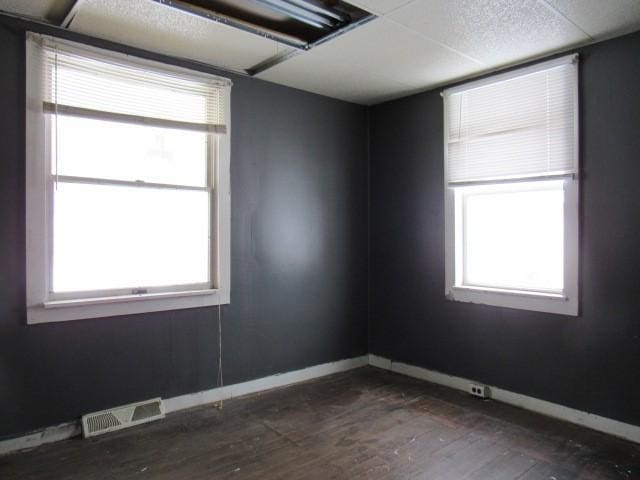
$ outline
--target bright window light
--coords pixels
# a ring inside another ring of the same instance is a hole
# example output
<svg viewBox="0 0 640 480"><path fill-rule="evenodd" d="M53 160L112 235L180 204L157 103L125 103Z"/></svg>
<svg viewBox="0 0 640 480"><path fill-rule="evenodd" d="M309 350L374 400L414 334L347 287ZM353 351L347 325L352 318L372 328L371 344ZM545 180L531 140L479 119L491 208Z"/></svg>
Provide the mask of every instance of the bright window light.
<svg viewBox="0 0 640 480"><path fill-rule="evenodd" d="M201 191L67 183L59 182L55 191L55 214L53 252L53 292L102 290L189 284L204 284L209 281L209 193Z"/></svg>
<svg viewBox="0 0 640 480"><path fill-rule="evenodd" d="M463 270L462 285L507 289L561 293L563 289L564 195L562 182L543 182L539 183L519 183L508 186L490 186L461 188L458 193L462 211Z"/></svg>
<svg viewBox="0 0 640 480"><path fill-rule="evenodd" d="M60 175L158 183L205 187L207 183L207 137L206 133L121 123L59 115L57 119L57 126L53 121L52 150L57 153L57 161L51 162L52 173Z"/></svg>
<svg viewBox="0 0 640 480"><path fill-rule="evenodd" d="M49 120L53 157L51 176L53 195L53 251L51 293L56 293L127 290L131 291L159 287L207 285L210 280L210 193L208 177L208 142L212 141L206 133L69 116L59 115Z"/></svg>

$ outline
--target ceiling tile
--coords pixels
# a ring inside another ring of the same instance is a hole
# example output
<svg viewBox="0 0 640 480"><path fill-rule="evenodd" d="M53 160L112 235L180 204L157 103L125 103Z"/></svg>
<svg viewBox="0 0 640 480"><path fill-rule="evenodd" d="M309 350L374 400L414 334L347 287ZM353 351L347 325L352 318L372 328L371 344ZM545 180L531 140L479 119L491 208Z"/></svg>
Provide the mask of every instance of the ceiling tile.
<svg viewBox="0 0 640 480"><path fill-rule="evenodd" d="M546 0L552 7L556 9L593 37L597 39L608 38L640 29L640 0Z"/></svg>
<svg viewBox="0 0 640 480"><path fill-rule="evenodd" d="M487 68L480 64L469 60L395 23L379 18L334 40L292 58L260 74L260 78L356 102L371 103L445 82Z"/></svg>
<svg viewBox="0 0 640 480"><path fill-rule="evenodd" d="M349 0L349 4L350 3L366 10L380 15L382 14L386 14L400 7L409 3L414 0Z"/></svg>
<svg viewBox="0 0 640 480"><path fill-rule="evenodd" d="M173 56L191 59L236 71L244 70L274 55L289 51L290 48L276 42L196 16L147 0L111 0L107 2L100 0L85 0L81 5L70 27L71 30L149 50Z"/></svg>
<svg viewBox="0 0 640 480"><path fill-rule="evenodd" d="M389 18L417 31L423 35L493 67L519 61L587 41L588 37L580 29L549 7L536 0L430 0L413 2L394 11Z"/></svg>
<svg viewBox="0 0 640 480"><path fill-rule="evenodd" d="M395 92L406 92L411 90L410 86L401 83L383 74L373 73L359 69L336 69L331 75L299 75L298 67L292 67L291 71L297 70L293 75L286 72L276 72L260 75L261 78L292 87L346 101L362 104L370 104L374 102L380 102L399 95Z"/></svg>
<svg viewBox="0 0 640 480"><path fill-rule="evenodd" d="M378 18L335 39L296 56L258 75L266 80L358 103L371 104L458 80L508 64L516 63L596 39L607 38L640 29L640 0L351 0L353 4L377 14ZM173 56L186 58L240 72L276 55L288 52L290 48L276 42L181 12L151 0L80 0L78 13L71 25L71 30ZM58 19L68 11L74 0L0 0L0 10L50 20Z"/></svg>
<svg viewBox="0 0 640 480"><path fill-rule="evenodd" d="M0 11L8 12L30 17L34 17L43 20L61 20L73 3L73 0L0 0Z"/></svg>

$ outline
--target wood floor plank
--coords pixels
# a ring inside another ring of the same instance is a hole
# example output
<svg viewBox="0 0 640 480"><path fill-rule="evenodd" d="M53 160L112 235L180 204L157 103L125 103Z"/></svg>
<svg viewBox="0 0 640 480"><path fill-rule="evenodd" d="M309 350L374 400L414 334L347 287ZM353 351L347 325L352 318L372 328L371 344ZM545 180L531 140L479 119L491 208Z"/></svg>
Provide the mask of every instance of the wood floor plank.
<svg viewBox="0 0 640 480"><path fill-rule="evenodd" d="M44 446L31 451L0 457L0 480L139 480L198 480L227 479L254 480L297 479L311 480L344 479L507 480L640 479L640 445L628 442L496 402L479 400L461 392L369 367L225 402L222 410L211 405L169 415L161 421L87 440L75 439Z"/></svg>

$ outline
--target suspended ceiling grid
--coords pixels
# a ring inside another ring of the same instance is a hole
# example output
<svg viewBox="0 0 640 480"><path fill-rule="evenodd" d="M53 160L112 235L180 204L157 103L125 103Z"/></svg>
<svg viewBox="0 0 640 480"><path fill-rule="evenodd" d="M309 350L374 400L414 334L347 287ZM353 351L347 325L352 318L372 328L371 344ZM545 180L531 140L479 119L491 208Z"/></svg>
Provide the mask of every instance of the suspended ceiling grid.
<svg viewBox="0 0 640 480"><path fill-rule="evenodd" d="M349 0L353 4L376 14L377 18L330 41L294 56L256 75L262 79L353 102L371 104L422 90L511 64L640 29L640 0ZM292 48L284 44L185 13L150 0L78 0L70 30L173 56L187 58L235 71L244 71L270 58L292 52ZM0 0L0 10L49 21L58 25L75 2L68 0Z"/></svg>

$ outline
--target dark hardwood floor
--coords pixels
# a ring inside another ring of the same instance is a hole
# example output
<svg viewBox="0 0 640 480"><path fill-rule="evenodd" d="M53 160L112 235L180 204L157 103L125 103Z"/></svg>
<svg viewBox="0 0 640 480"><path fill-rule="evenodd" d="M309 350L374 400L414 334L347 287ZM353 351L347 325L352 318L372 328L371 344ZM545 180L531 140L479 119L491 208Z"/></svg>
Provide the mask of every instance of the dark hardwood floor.
<svg viewBox="0 0 640 480"><path fill-rule="evenodd" d="M41 447L32 451L0 457L0 479L173 479L350 479L495 479L546 480L619 478L640 480L640 446L602 434L492 401L484 401L453 390L368 367L285 388L225 402L222 411L210 405L170 415L164 420L88 440L78 438Z"/></svg>

